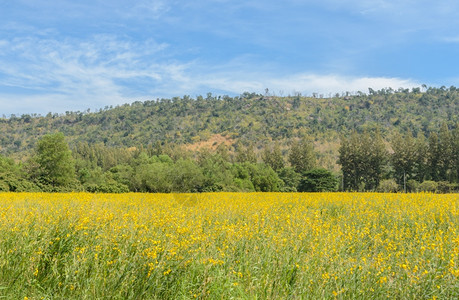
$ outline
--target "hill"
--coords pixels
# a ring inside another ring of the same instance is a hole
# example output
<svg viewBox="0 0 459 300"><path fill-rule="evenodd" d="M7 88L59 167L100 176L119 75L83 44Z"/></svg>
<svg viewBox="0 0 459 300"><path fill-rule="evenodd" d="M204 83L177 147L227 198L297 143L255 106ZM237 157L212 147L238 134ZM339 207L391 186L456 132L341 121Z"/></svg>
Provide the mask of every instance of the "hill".
<svg viewBox="0 0 459 300"><path fill-rule="evenodd" d="M385 89L378 91L370 90L369 94L363 93L340 95L330 98L306 97L299 95L283 97L246 93L236 97L207 95L206 97L198 96L195 100L188 96L133 103L114 107L106 107L96 112L67 112L63 114L50 113L45 116L29 115L4 117L0 119L0 153L20 160L28 156L39 138L48 133L59 131L63 132L72 149L79 141L91 144L103 143L107 147L147 147L158 142L185 145L189 149L199 149L201 144L215 147L216 143L224 142L228 145L254 143L258 149L276 140L284 147L292 140L306 134L314 138L316 147L320 154L323 167L334 168L340 135L346 135L353 131L361 132L374 130L378 128L386 139L396 132L404 133L409 130L415 135L422 134L428 136L430 132L437 130L444 121L450 128L459 122L459 88L435 88L404 90Z"/></svg>

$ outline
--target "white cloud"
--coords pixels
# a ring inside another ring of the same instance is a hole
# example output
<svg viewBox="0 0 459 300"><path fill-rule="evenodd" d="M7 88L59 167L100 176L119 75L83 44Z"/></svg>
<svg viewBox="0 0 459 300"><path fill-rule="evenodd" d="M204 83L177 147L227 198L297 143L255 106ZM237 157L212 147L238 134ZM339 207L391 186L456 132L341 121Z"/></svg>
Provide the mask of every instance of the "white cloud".
<svg viewBox="0 0 459 300"><path fill-rule="evenodd" d="M38 40L30 39L17 39L8 43L9 51L5 57L1 57L0 72L0 91L0 106L3 112L12 113L34 112L44 114L48 112L63 112L69 110L83 110L89 107L93 108L102 106L110 101L115 104L123 102L120 87L113 83L113 77L122 76L127 70L120 68L121 62L113 63L103 59L100 48L93 44L83 43L76 45L66 42L61 43L51 40Z"/></svg>
<svg viewBox="0 0 459 300"><path fill-rule="evenodd" d="M20 7L21 13L25 15L28 19L39 20L60 20L64 14L66 19L77 20L93 19L95 21L114 19L118 20L127 18L140 19L156 19L160 17L169 10L169 5L172 1L160 0L138 0L134 1L118 0L87 0L71 1L65 0L57 1L35 0L26 0L24 1L17 1L16 5L10 5L13 12L16 7Z"/></svg>
<svg viewBox="0 0 459 300"><path fill-rule="evenodd" d="M336 75L295 74L281 77L274 74L242 72L221 72L202 74L191 73L195 65L191 64L187 66L178 65L164 66L157 65L157 71L161 79L147 91L128 97L123 91L125 87L118 85L108 77L89 76L91 83L85 82L80 83L73 81L68 84L76 84L72 90L65 90L65 93L46 93L32 96L15 94L9 95L0 93L0 104L6 113L31 113L35 112L43 114L49 112L82 111L88 108L95 109L118 104L155 99L159 97L169 97L188 95L203 95L210 91L218 91L232 95L240 94L246 91L251 92L263 93L267 87L272 93L287 95L299 92L305 95L316 93L326 96L348 91L353 92L361 91L366 93L370 87L376 90L390 87L394 89L421 86L417 82L407 79L379 77L351 77Z"/></svg>
<svg viewBox="0 0 459 300"><path fill-rule="evenodd" d="M121 104L129 102L126 98L121 97L115 92L108 91L108 93L96 95L75 94L71 95L54 94L32 95L6 94L0 94L0 104L2 108L0 113L7 115L14 114L19 115L37 113L45 116L48 112L55 113L63 113L67 111L84 111L89 108L93 111L106 106ZM90 101L87 99L93 99Z"/></svg>
<svg viewBox="0 0 459 300"><path fill-rule="evenodd" d="M459 43L459 36L449 36L440 38L438 39L442 42L451 43Z"/></svg>
<svg viewBox="0 0 459 300"><path fill-rule="evenodd" d="M158 18L170 10L170 8L166 2L157 0L145 0L141 1L136 1L134 7L125 15L129 17L134 17L143 16L149 18Z"/></svg>
<svg viewBox="0 0 459 300"><path fill-rule="evenodd" d="M340 70L330 75L317 75L313 70L286 75L278 73L275 66L260 62L256 62L250 54L238 56L226 64L220 63L216 66L196 58L178 60L174 59L174 51L180 51L166 44L150 40L135 42L130 39L122 39L113 35L98 34L89 38L61 38L46 36L6 38L0 41L0 113L36 113L60 112L100 108L109 105L115 105L134 101L176 96L205 94L211 90L235 95L246 91L263 93L266 87L275 93L282 91L286 94L297 92L305 94L319 93L325 95L348 91L367 91L369 87L376 89L420 86L417 82L409 79L377 77L344 76L345 70ZM155 5L162 2L144 1L142 5L151 5L152 11L167 9Z"/></svg>
<svg viewBox="0 0 459 300"><path fill-rule="evenodd" d="M40 112L47 110L51 111L59 107L58 103L65 102L73 109L78 102L86 106L93 107L93 103L106 103L112 101L112 104L120 103L126 96L126 87L116 82L126 80L135 81L138 77L151 82L161 80L163 75L158 72L156 63L153 57L160 54L168 46L163 44L157 44L153 41L147 41L143 43L135 43L118 40L110 36L96 36L92 40L86 41L65 40L61 41L47 39L23 38L0 42L0 86L19 91L17 95L10 94L3 92L3 96L0 102L2 108L12 107L6 103L13 99L18 110L34 106L31 101L39 103ZM165 66L159 66L160 71L164 72ZM55 99L52 105L47 99ZM132 90L127 92L132 95Z"/></svg>
<svg viewBox="0 0 459 300"><path fill-rule="evenodd" d="M276 93L281 91L287 94L297 92L309 95L316 92L325 96L348 91L353 92L361 91L368 92L368 88L372 88L376 90L389 87L395 89L417 87L421 85L417 82L409 79L378 77L353 77L338 75L296 74L282 77L278 77L274 75L259 74L251 74L244 79L244 75L235 73L233 77L219 77L212 79L202 79L201 82L210 87L234 93L241 93L245 91L262 93L267 88Z"/></svg>

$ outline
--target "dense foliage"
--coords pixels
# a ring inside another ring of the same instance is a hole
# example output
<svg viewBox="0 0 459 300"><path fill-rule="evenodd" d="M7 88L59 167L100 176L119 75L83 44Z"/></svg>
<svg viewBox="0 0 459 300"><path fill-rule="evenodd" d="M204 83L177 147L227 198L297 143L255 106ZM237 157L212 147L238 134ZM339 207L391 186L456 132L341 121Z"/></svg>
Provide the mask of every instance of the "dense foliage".
<svg viewBox="0 0 459 300"><path fill-rule="evenodd" d="M450 128L459 122L459 90L454 87L443 88L429 88L422 92L418 89L394 91L390 89L376 91L370 90L370 94L338 95L332 98L304 97L300 95L281 97L245 93L237 97L215 97L210 94L205 97L198 96L195 100L188 96L133 103L115 107L106 107L97 112L67 112L62 115L50 113L46 116L26 115L0 118L0 154L22 156L34 148L37 140L45 134L59 131L65 134L72 150L79 141L92 145L100 143L110 147L142 147L154 146L156 142L179 144L191 144L207 140L215 134L220 134L241 143L246 146L251 142L258 148L277 140L282 147L297 138L302 138L305 132L319 143L338 141L340 135L346 135L353 131L362 132L379 128L384 137L396 132L403 133L410 131L416 136L422 134L427 136L433 131L438 131L442 123L446 123ZM336 154L337 146L331 149Z"/></svg>
<svg viewBox="0 0 459 300"><path fill-rule="evenodd" d="M298 191L303 192L331 192L337 190L337 180L335 176L329 171L324 169L313 169L304 173L301 181L298 187Z"/></svg>
<svg viewBox="0 0 459 300"><path fill-rule="evenodd" d="M189 97L140 102L103 110L93 113L69 112L64 115L30 116L26 115L1 119L0 191L56 191L83 190L93 192L204 192L229 191L324 191L318 181L323 174L331 185L324 190L334 190L338 181L340 190L366 191L408 191L431 190L439 192L449 192L458 190L459 174L459 90L453 88L430 88L423 92L418 89L370 91L369 96L362 93L333 98L281 97L245 93L239 97ZM329 170L328 174L309 173L315 169ZM435 188L430 185L424 181L433 181Z"/></svg>

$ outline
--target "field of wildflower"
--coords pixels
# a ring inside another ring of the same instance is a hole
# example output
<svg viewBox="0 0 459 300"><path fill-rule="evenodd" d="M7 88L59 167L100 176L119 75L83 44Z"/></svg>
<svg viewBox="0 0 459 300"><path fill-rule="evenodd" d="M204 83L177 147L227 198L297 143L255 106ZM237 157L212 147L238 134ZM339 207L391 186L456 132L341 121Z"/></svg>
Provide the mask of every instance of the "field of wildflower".
<svg viewBox="0 0 459 300"><path fill-rule="evenodd" d="M93 194L1 193L0 198L0 298L13 299L239 299L380 299L384 298L409 299L459 299L459 195L348 193L217 193L195 194Z"/></svg>

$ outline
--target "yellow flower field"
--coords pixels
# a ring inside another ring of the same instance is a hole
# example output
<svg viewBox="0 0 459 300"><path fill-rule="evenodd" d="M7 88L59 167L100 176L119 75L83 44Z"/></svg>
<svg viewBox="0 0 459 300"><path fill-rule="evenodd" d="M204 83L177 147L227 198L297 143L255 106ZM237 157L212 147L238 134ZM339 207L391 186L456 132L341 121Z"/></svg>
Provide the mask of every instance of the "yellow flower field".
<svg viewBox="0 0 459 300"><path fill-rule="evenodd" d="M0 201L0 295L8 299L223 299L236 298L251 299L347 299L351 298L368 299L459 299L459 195L348 193L323 193L307 194L291 193L127 194L91 194L1 193Z"/></svg>

